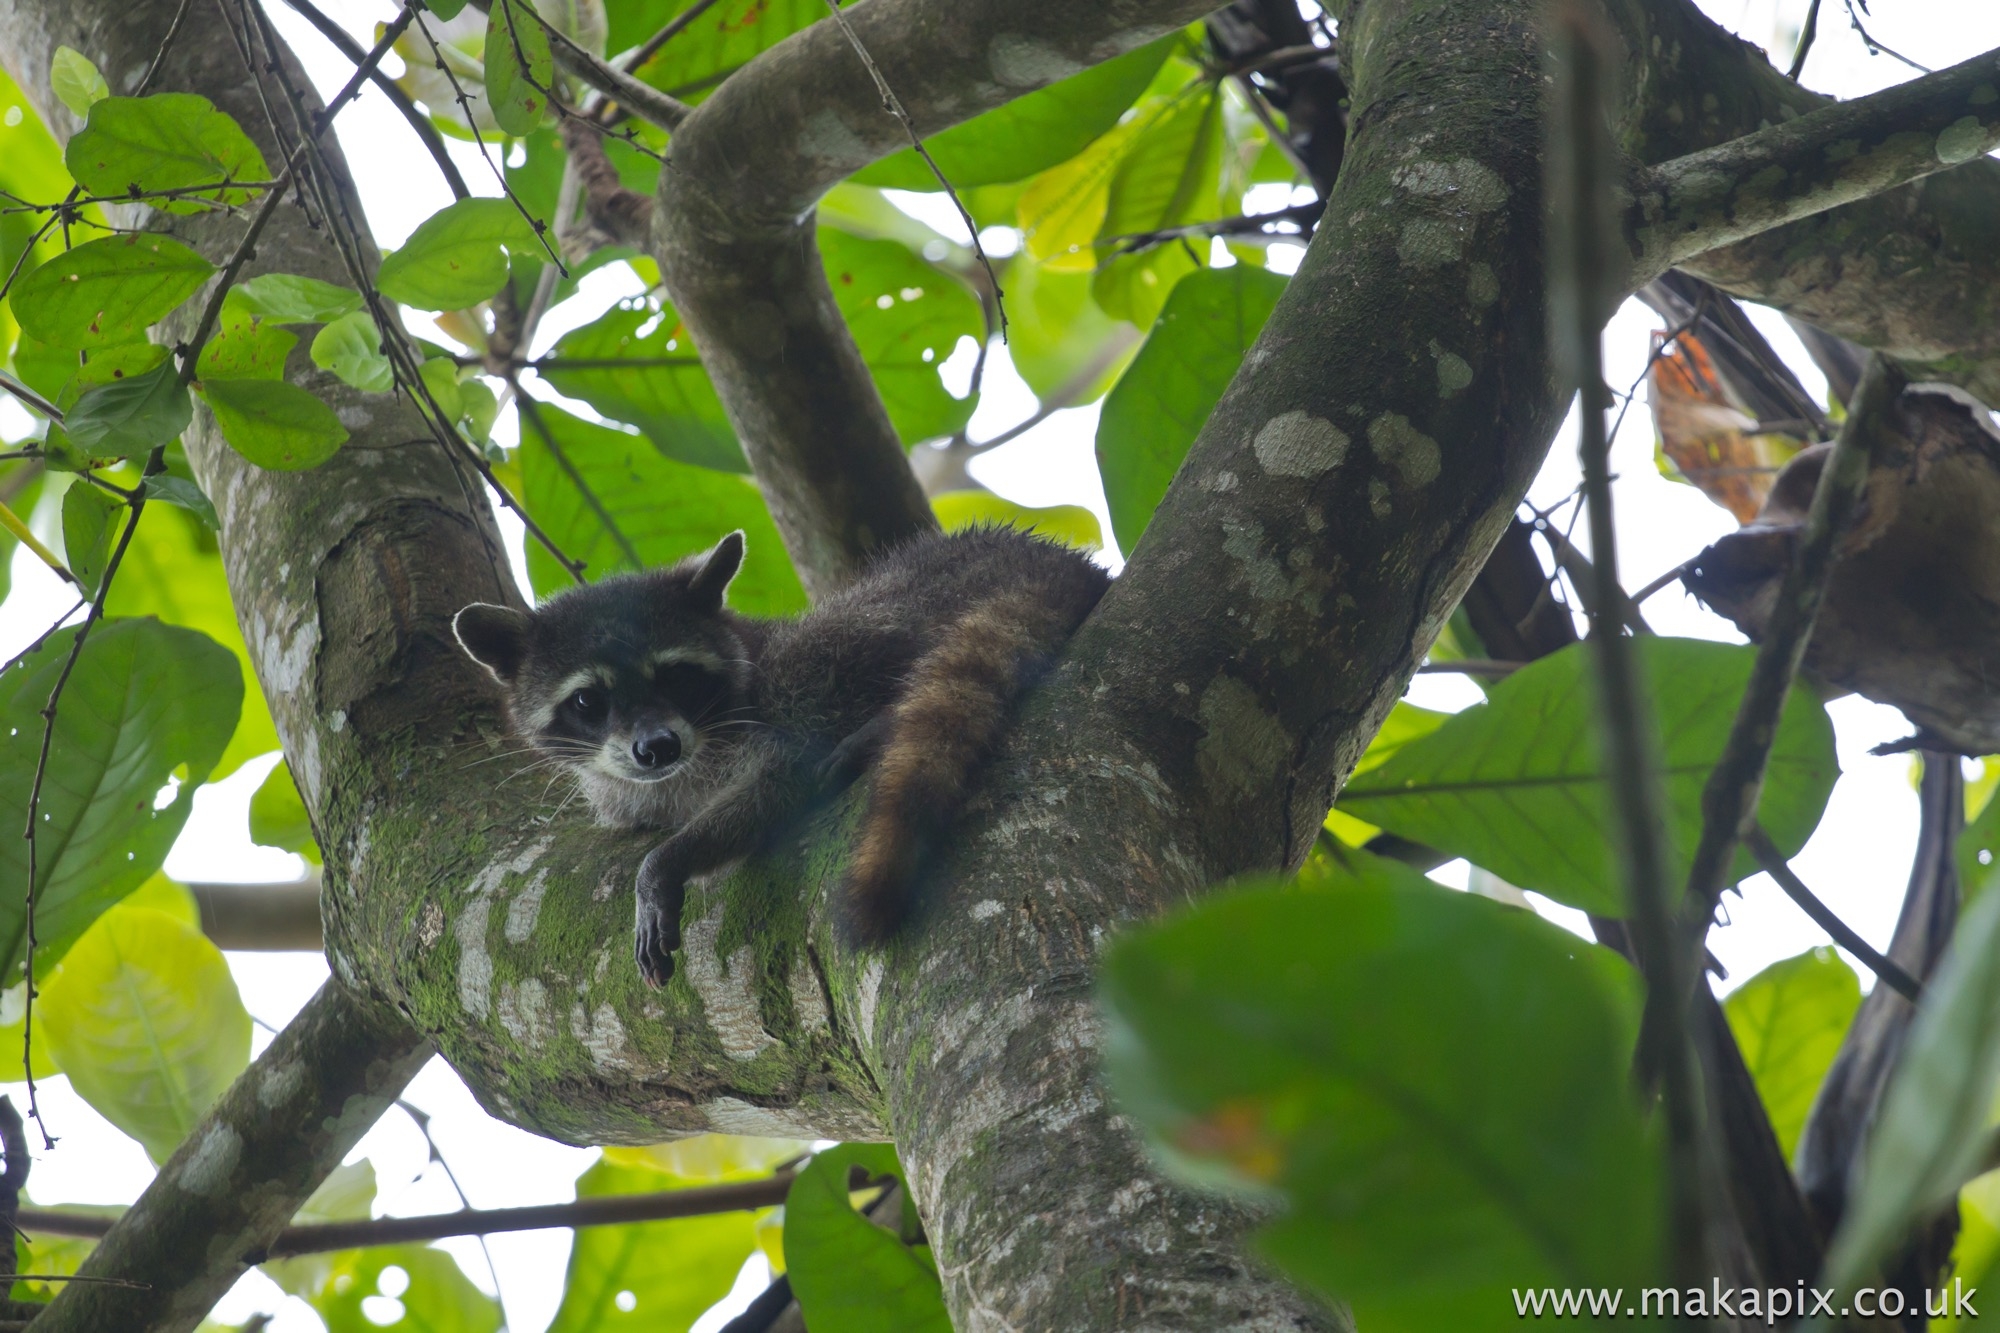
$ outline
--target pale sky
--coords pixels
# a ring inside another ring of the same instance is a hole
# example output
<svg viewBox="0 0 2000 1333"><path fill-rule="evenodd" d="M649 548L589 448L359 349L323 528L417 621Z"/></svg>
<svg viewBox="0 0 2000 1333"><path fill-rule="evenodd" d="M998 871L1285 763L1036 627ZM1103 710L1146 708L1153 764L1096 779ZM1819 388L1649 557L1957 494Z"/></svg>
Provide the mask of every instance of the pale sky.
<svg viewBox="0 0 2000 1333"><path fill-rule="evenodd" d="M1916 805L1907 758L1869 758L1868 746L1909 733L1894 710L1847 698L1831 705L1844 773L1814 840L1793 864L1830 906L1879 947L1888 940L1915 836ZM448 1066L433 1060L407 1095L434 1117L432 1131L479 1208L567 1200L573 1179L593 1158L486 1118ZM1628 587L1639 587L1736 525L1691 488L1661 479L1654 465L1651 420L1640 405L1614 443L1621 565ZM376 237L390 249L451 197L401 121L371 89L338 122ZM41 1089L45 1113L62 1142L37 1158L31 1191L37 1202L124 1202L135 1198L152 1173L139 1147L96 1115L56 1079ZM1084 504L1104 515L1092 460L1095 406L1061 413L974 466L980 481L1021 504ZM203 790L167 870L182 880L265 880L295 873L296 859L248 843L245 810L269 760ZM1990 0L1875 0L1863 21L1877 41L1937 68L2000 45L2000 5ZM1771 962L1826 941L1765 878L1747 880L1710 944L1737 984ZM512 1333L543 1333L559 1298L569 1234L558 1230L490 1239ZM381 1186L378 1213L428 1213L458 1206L407 1117L393 1111L356 1151L373 1160ZM1819 40L1803 74L1808 86L1843 96L1860 95L1914 75L1887 55L1871 56L1849 25L1843 0L1824 0ZM231 954L230 963L252 1015L274 1028L285 1024L326 975L318 955ZM69 603L52 577L24 552L16 552L13 594L0 610L0 657L17 651ZM1704 11L1786 63L1807 0L1700 0ZM318 1318L252 1272L215 1313L226 1322L275 1311L272 1333L312 1333ZM997 348L971 434L989 438L1033 412L1033 398ZM1654 315L1632 302L1616 317L1607 335L1607 376L1622 389L1645 362ZM1644 613L1662 633L1736 640L1734 629L1675 589L1648 601ZM343 82L350 67L286 7L268 9L325 93ZM622 265L586 281L586 297L544 325L536 350L638 286ZM1571 493L1577 481L1572 421L1558 440L1529 500L1545 507ZM330 0L323 6L368 45L375 24L396 12L389 0ZM1463 708L1479 695L1458 677L1420 676L1409 697L1430 707ZM1816 394L1824 385L1781 319L1753 310L1766 333ZM448 140L473 191L498 194L495 178L471 145ZM448 1243L474 1281L491 1289L492 1279L475 1241ZM913 197L908 208L943 231L957 232L955 219L933 199ZM9 400L0 400L0 437L19 438L27 419ZM763 1260L747 1265L734 1306L764 1285ZM697 1326L709 1333L734 1311L718 1309ZM1463 862L1439 875L1463 883ZM1295 267L1296 249L1273 262Z"/></svg>

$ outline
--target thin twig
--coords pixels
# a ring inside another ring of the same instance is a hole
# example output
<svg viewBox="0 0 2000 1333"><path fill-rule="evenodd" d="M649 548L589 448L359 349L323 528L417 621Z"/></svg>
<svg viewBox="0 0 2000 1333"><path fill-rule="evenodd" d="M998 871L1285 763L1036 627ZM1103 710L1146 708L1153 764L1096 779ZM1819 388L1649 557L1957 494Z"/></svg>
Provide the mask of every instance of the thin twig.
<svg viewBox="0 0 2000 1333"><path fill-rule="evenodd" d="M459 1236L636 1223L759 1209L783 1204L793 1174L781 1173L764 1179L643 1194L590 1197L569 1203L300 1225L283 1228L266 1249L244 1256L252 1263L304 1254L429 1241ZM91 1238L106 1235L117 1218L23 1208L19 1218L21 1228L31 1233Z"/></svg>
<svg viewBox="0 0 2000 1333"><path fill-rule="evenodd" d="M339 113L346 103L358 95L361 85L375 75L380 63L417 15L417 5L410 0L406 0L405 6L394 20L383 30L376 43L357 64L347 83L325 105L318 117L318 128L323 131Z"/></svg>
<svg viewBox="0 0 2000 1333"><path fill-rule="evenodd" d="M541 15L531 4L526 11L543 27L554 43L556 57L567 70L586 84L640 117L668 131L677 128L692 111L686 104L596 57L578 45Z"/></svg>
<svg viewBox="0 0 2000 1333"><path fill-rule="evenodd" d="M541 414L539 402L523 391L516 377L510 376L508 382L514 393L518 409L617 545L634 569L644 568L644 562L631 542L554 437Z"/></svg>
<svg viewBox="0 0 2000 1333"><path fill-rule="evenodd" d="M1557 197L1565 226L1558 252L1568 251L1567 309L1562 312L1581 396L1579 449L1593 550L1591 632L1609 804L1630 910L1630 928L1647 986L1638 1061L1643 1079L1659 1081L1668 1150L1674 1276L1691 1282L1714 1268L1710 1264L1698 1073L1687 1021L1693 960L1676 938L1669 898L1663 791L1656 720L1621 613L1626 599L1618 580L1606 419L1611 404L1603 375L1601 337L1621 261L1606 250L1614 155L1607 136L1608 68L1593 12L1576 0L1557 9L1553 35L1560 59L1554 159L1568 186Z"/></svg>
<svg viewBox="0 0 2000 1333"><path fill-rule="evenodd" d="M227 261L203 311L193 336L181 349L182 361L179 374L182 385L190 384L194 380L199 357L213 331L225 299L242 267L253 253L258 237L284 198L286 188L292 179L304 150L302 145L294 150L275 187L269 191L242 239Z"/></svg>
<svg viewBox="0 0 2000 1333"><path fill-rule="evenodd" d="M1754 817L1781 711L1806 650L1834 561L1836 542L1861 500L1867 480L1871 447L1884 415L1900 394L1903 379L1878 355L1871 355L1849 411L1823 468L1791 562L1785 575L1725 748L1702 790L1703 832L1690 866L1687 890L1688 933L1705 932L1740 837Z"/></svg>
<svg viewBox="0 0 2000 1333"><path fill-rule="evenodd" d="M452 160L440 134L396 84L378 69L369 71L369 78L416 133L437 166L456 199L469 198L471 193L456 164ZM284 0L287 4L302 16L347 58L359 66L367 61L369 54L343 29L307 0ZM415 15L411 6L403 11L413 22Z"/></svg>
<svg viewBox="0 0 2000 1333"><path fill-rule="evenodd" d="M42 789L46 779L59 703L92 628L103 616L105 603L118 570L134 536L148 499L142 486L130 503L128 518L101 575L97 592L83 622L79 625L62 668L41 711L43 730L30 792L23 838L28 842L28 872L25 897L23 1064L30 1114L43 1138L45 1150L52 1150L56 1144L40 1114L32 1057L33 1011L36 996L34 956L38 943L35 915L39 872L37 826ZM153 449L142 471L142 479L165 470L165 445Z"/></svg>
<svg viewBox="0 0 2000 1333"><path fill-rule="evenodd" d="M443 1154L439 1145L430 1128L431 1115L403 1098L398 1098L395 1104L412 1122L426 1143L430 1159L440 1167L464 1211L473 1210L469 1197ZM497 1269L484 1233L475 1237L496 1290L500 1287Z"/></svg>
<svg viewBox="0 0 2000 1333"><path fill-rule="evenodd" d="M40 650L50 638L68 625L71 617L88 604L89 597L81 597L50 624L48 628L28 645L0 666L0 675L11 669Z"/></svg>
<svg viewBox="0 0 2000 1333"><path fill-rule="evenodd" d="M1673 567L1651 581L1631 596L1631 603L1636 606L1643 603L1672 583L1681 578L1696 562L1691 559Z"/></svg>
<svg viewBox="0 0 2000 1333"><path fill-rule="evenodd" d="M623 61L621 68L628 73L634 71L649 61L664 45L689 27L715 4L718 0L695 0L697 1L672 19Z"/></svg>
<svg viewBox="0 0 2000 1333"><path fill-rule="evenodd" d="M884 109L900 123L913 147L950 199L971 239L971 246L989 281L998 313L1002 342L1008 339L1008 321L1004 305L1004 292L990 259L982 246L977 225L958 193L931 156L912 120L863 43L837 0L825 0L832 17L865 67L876 87Z"/></svg>
<svg viewBox="0 0 2000 1333"><path fill-rule="evenodd" d="M161 69L167 53L176 39L192 6L192 0L180 0L173 18L140 83L131 93L132 97L143 97L151 86Z"/></svg>
<svg viewBox="0 0 2000 1333"><path fill-rule="evenodd" d="M1786 76L1796 82L1799 78L1808 55L1816 39L1819 16L1822 0L1812 0L1793 57Z"/></svg>
<svg viewBox="0 0 2000 1333"><path fill-rule="evenodd" d="M52 403L20 380L4 371L0 371L0 388L57 424L62 424L64 413Z"/></svg>
<svg viewBox="0 0 2000 1333"><path fill-rule="evenodd" d="M1762 868L1798 906L1838 944L1852 954L1886 984L1913 1003L1921 1001L1922 985L1891 959L1876 950L1817 897L1792 870L1781 852L1760 824L1753 823L1744 830L1744 841Z"/></svg>
<svg viewBox="0 0 2000 1333"><path fill-rule="evenodd" d="M1926 74L1936 72L1929 67L1923 65L1882 44L1872 37L1862 25L1854 7L1853 0L1845 0L1845 6L1852 26L1872 55L1879 54L1886 54L1910 68Z"/></svg>
<svg viewBox="0 0 2000 1333"><path fill-rule="evenodd" d="M1527 665L1525 662L1493 659L1469 658L1444 661L1426 662L1417 668L1418 674L1458 674L1478 676L1505 677Z"/></svg>

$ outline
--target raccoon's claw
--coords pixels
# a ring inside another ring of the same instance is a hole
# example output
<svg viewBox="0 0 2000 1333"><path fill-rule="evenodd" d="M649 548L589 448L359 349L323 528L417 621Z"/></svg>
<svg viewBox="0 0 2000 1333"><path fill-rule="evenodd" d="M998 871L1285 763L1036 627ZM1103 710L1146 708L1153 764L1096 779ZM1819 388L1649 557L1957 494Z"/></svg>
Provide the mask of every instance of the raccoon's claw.
<svg viewBox="0 0 2000 1333"><path fill-rule="evenodd" d="M884 709L838 743L818 765L817 776L821 786L830 791L853 782L874 761L882 748L891 726L892 713Z"/></svg>
<svg viewBox="0 0 2000 1333"><path fill-rule="evenodd" d="M686 877L673 869L662 847L647 856L640 869L635 892L635 959L642 979L654 990L664 986L673 973L672 953L681 944L679 927Z"/></svg>

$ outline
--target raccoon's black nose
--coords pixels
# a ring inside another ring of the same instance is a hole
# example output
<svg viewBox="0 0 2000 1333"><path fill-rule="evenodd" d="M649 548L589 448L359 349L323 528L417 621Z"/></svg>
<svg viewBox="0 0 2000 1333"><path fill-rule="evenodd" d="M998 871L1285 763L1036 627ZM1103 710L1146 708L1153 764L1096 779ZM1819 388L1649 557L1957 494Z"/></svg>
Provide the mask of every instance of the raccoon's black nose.
<svg viewBox="0 0 2000 1333"><path fill-rule="evenodd" d="M674 762L680 755L682 746L679 736L671 730L664 730L638 738L632 745L632 754L639 767L650 769L662 768Z"/></svg>

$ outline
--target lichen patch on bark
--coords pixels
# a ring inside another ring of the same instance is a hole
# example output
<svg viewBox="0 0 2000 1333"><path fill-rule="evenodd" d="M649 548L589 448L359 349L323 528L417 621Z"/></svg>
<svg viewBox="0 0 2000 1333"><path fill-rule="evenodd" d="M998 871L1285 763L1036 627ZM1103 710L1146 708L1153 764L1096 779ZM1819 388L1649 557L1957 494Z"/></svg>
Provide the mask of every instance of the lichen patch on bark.
<svg viewBox="0 0 2000 1333"><path fill-rule="evenodd" d="M706 1017L724 1053L736 1061L750 1061L781 1044L766 1030L752 983L755 970L754 950L747 944L731 952L725 960L717 952L726 904L719 902L709 914L686 927L682 957L688 980L703 1002Z"/></svg>
<svg viewBox="0 0 2000 1333"><path fill-rule="evenodd" d="M1253 439L1253 450L1265 471L1274 475L1315 479L1344 462L1350 443L1349 436L1325 418L1300 410L1291 410L1270 418Z"/></svg>

